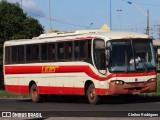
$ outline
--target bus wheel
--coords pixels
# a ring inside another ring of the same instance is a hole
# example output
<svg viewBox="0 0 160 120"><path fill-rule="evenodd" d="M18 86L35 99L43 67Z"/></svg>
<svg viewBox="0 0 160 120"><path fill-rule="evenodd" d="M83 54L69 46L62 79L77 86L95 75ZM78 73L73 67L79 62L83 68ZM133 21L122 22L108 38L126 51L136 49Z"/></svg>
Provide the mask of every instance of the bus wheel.
<svg viewBox="0 0 160 120"><path fill-rule="evenodd" d="M87 90L87 91L86 95L90 104L97 104L99 101L99 97L96 93L96 90L94 84L92 84L94 83L90 84Z"/></svg>
<svg viewBox="0 0 160 120"><path fill-rule="evenodd" d="M30 92L31 98L33 102L38 102L36 103L41 102L42 98L41 99L42 96L38 94L38 88L36 84L33 84L30 89Z"/></svg>

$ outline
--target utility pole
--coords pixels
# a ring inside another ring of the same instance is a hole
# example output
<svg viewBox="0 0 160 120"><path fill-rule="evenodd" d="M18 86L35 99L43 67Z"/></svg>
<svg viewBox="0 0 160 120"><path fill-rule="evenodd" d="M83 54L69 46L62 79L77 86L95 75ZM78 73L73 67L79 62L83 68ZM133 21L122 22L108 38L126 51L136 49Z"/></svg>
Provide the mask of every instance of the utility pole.
<svg viewBox="0 0 160 120"><path fill-rule="evenodd" d="M111 0L110 1L110 28L112 31L112 4Z"/></svg>
<svg viewBox="0 0 160 120"><path fill-rule="evenodd" d="M130 4L134 5L136 9L143 13L147 18L147 23L146 34L149 35L150 34L149 21L149 10L147 10L147 13L138 6L133 2L129 1L126 2L129 4Z"/></svg>
<svg viewBox="0 0 160 120"><path fill-rule="evenodd" d="M50 4L50 0L49 1L49 26L50 28L48 29L52 30L51 23L51 17Z"/></svg>
<svg viewBox="0 0 160 120"><path fill-rule="evenodd" d="M147 25L146 34L149 35L150 35L150 31L149 22L149 10L147 10Z"/></svg>
<svg viewBox="0 0 160 120"><path fill-rule="evenodd" d="M21 9L22 7L22 0L21 1Z"/></svg>

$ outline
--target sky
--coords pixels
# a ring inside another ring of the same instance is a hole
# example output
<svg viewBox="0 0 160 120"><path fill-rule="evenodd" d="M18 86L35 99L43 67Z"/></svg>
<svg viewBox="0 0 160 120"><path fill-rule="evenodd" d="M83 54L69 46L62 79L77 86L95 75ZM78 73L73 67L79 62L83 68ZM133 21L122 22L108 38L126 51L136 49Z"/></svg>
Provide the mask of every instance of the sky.
<svg viewBox="0 0 160 120"><path fill-rule="evenodd" d="M146 32L147 20L147 10L149 10L150 35L156 37L154 38L158 38L158 28L160 24L160 0L8 0L6 1L13 3L17 2L21 5L24 12L28 13L28 15L33 17L39 20L39 21L44 27L46 33L49 28L50 30L50 22L49 18L51 18L51 28L54 30L71 31L75 30L90 29L99 29L105 24L109 24L107 25L111 26L112 30L127 31L139 32L144 33ZM49 13L49 1L50 1L50 16ZM128 1L132 2L132 4L128 4Z"/></svg>

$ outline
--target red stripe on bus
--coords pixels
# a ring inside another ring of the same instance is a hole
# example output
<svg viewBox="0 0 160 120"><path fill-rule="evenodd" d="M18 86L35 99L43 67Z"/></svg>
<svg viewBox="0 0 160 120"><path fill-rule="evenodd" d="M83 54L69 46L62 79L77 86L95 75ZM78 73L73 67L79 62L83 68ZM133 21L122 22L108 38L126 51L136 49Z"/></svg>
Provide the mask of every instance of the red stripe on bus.
<svg viewBox="0 0 160 120"><path fill-rule="evenodd" d="M5 91L19 93L24 94L28 94L29 93L29 89L28 86L26 86L20 85L22 86L16 85L5 85Z"/></svg>
<svg viewBox="0 0 160 120"><path fill-rule="evenodd" d="M85 93L84 88L72 87L58 87L54 86L56 87L52 86L38 86L38 93L41 94L52 94L67 95L84 95ZM10 92L14 92L24 94L29 94L29 86L17 85L5 85L5 87L6 91ZM107 94L108 90L109 89L106 89L96 88L96 93L99 95L103 95Z"/></svg>
<svg viewBox="0 0 160 120"><path fill-rule="evenodd" d="M114 77L132 77L147 76L156 75L156 72L151 72L135 73L127 73L115 74L111 74L105 77L102 77L98 75L88 66L83 65L81 66L5 66L5 74L31 74L46 73L44 74L51 73L72 73L81 72L85 73L92 78L94 78L94 79L102 81L107 80Z"/></svg>

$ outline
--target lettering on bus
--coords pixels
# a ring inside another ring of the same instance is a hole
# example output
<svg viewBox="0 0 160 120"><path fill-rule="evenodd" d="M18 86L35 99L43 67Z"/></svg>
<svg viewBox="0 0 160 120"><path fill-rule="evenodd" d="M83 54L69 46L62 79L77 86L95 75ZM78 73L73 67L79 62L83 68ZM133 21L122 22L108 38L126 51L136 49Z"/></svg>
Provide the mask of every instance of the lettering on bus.
<svg viewBox="0 0 160 120"><path fill-rule="evenodd" d="M47 65L49 66L42 66L42 73L55 73L57 68L59 68L59 66Z"/></svg>

